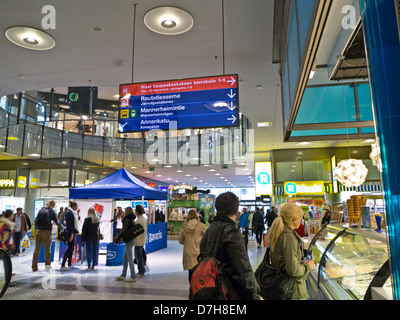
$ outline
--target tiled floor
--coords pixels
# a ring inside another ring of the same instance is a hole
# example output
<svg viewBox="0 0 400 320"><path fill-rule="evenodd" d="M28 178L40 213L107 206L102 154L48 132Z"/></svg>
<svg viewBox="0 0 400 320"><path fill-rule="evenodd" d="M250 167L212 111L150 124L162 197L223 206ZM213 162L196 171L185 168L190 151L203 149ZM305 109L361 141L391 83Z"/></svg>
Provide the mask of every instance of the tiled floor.
<svg viewBox="0 0 400 320"><path fill-rule="evenodd" d="M113 279L121 274L122 266L106 266L106 255L99 255L99 265L96 271L86 272L86 263L82 265L76 265L76 270L61 273L58 258L58 248L56 245L55 258L51 270L44 270L44 263L39 263L39 271L32 272L31 265L34 243L31 244L31 248L19 256L12 258L14 276L12 278L13 286L9 287L2 300L68 300L73 299L82 300L187 300L188 294L188 273L182 269L182 247L177 240L170 239L168 243L168 247L164 249L148 254L147 263L150 269L149 274L140 278L134 283L127 283L123 281L117 281ZM252 238L249 242L248 254L254 270L263 259L265 248L257 248L255 242Z"/></svg>

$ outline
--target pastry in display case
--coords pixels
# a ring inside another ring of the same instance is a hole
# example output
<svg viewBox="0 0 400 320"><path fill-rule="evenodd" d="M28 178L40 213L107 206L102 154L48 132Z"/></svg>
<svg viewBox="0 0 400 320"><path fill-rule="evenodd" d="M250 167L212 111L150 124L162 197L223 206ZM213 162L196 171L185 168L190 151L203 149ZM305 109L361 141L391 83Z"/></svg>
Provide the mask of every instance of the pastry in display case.
<svg viewBox="0 0 400 320"><path fill-rule="evenodd" d="M334 300L353 300L372 299L373 295L370 292L380 290L390 299L392 288L388 261L389 257L388 249L385 235L371 230L367 230L356 228L352 228L338 224L330 224L320 230L312 240L309 247L308 256L315 260L316 268L311 272L310 276L327 299ZM376 275L386 275L383 282L381 276L378 281Z"/></svg>

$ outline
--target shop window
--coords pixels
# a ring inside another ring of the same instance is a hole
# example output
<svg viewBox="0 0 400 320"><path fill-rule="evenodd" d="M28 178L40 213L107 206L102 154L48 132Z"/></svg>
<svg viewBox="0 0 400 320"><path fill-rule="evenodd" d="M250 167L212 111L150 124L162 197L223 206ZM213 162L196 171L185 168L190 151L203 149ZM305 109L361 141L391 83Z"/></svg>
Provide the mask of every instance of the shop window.
<svg viewBox="0 0 400 320"><path fill-rule="evenodd" d="M32 179L37 179L39 188L40 187L48 187L49 185L49 169L45 169L41 170L31 170L30 173L30 180L32 183Z"/></svg>
<svg viewBox="0 0 400 320"><path fill-rule="evenodd" d="M88 180L88 173L85 171L76 170L75 173L75 187L83 186L85 185L85 181Z"/></svg>
<svg viewBox="0 0 400 320"><path fill-rule="evenodd" d="M56 186L61 187L59 186L68 187L69 183L69 175L70 169L52 169L51 171L50 182L50 186Z"/></svg>
<svg viewBox="0 0 400 320"><path fill-rule="evenodd" d="M354 92L354 87L349 85L343 86L334 86L312 87L306 88L296 120L296 124L326 123L339 122L349 122L357 120L355 107Z"/></svg>
<svg viewBox="0 0 400 320"><path fill-rule="evenodd" d="M303 176L304 176L303 180L306 181L329 181L330 179L329 177L330 165L329 161L304 161L303 164Z"/></svg>
<svg viewBox="0 0 400 320"><path fill-rule="evenodd" d="M0 171L0 179L8 179L8 170L2 170L4 171Z"/></svg>
<svg viewBox="0 0 400 320"><path fill-rule="evenodd" d="M280 162L276 163L276 181L282 182L285 181L301 181L303 180L302 167L302 163L300 162Z"/></svg>

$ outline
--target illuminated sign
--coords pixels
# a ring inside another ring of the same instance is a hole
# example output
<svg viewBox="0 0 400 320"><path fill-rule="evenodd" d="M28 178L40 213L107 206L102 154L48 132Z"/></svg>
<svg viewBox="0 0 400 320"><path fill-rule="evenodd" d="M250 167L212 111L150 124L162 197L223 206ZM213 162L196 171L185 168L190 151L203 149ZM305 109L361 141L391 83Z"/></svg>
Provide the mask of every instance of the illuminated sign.
<svg viewBox="0 0 400 320"><path fill-rule="evenodd" d="M37 188L39 184L39 180L36 178L31 178L30 184L30 188Z"/></svg>
<svg viewBox="0 0 400 320"><path fill-rule="evenodd" d="M120 102L118 132L122 133L140 131L148 131L152 129L168 130L171 122L176 122L176 129L215 127L235 127L239 126L238 74L207 77L139 83L125 84L120 84Z"/></svg>
<svg viewBox="0 0 400 320"><path fill-rule="evenodd" d="M255 165L255 173L256 191L256 195L272 195L273 193L272 182L272 166L271 162L256 162Z"/></svg>
<svg viewBox="0 0 400 320"><path fill-rule="evenodd" d="M0 179L0 188L13 188L15 187L15 183L13 179Z"/></svg>
<svg viewBox="0 0 400 320"><path fill-rule="evenodd" d="M337 180L335 176L336 170L336 156L333 156L331 159L331 163L332 171L331 169L332 177L333 193L338 193L338 184Z"/></svg>
<svg viewBox="0 0 400 320"><path fill-rule="evenodd" d="M18 179L17 187L20 188L26 188L27 184L27 178L24 176L19 176Z"/></svg>
<svg viewBox="0 0 400 320"><path fill-rule="evenodd" d="M291 181L287 182L284 182L284 194L287 195L324 195L325 190L324 185L324 181Z"/></svg>
<svg viewBox="0 0 400 320"><path fill-rule="evenodd" d="M185 184L179 184L181 185L177 185L173 187L173 191L174 190L184 189L193 190L193 186L192 186Z"/></svg>

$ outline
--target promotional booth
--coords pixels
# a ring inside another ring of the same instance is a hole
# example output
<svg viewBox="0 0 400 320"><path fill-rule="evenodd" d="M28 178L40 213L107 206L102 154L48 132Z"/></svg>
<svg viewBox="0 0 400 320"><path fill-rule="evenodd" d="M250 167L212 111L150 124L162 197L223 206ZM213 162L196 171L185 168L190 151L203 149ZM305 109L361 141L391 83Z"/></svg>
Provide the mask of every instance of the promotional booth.
<svg viewBox="0 0 400 320"><path fill-rule="evenodd" d="M118 250L112 246L123 246L113 244L112 224L109 221L113 219L113 205L115 200L167 200L167 192L158 190L148 185L137 178L125 169L120 170L100 180L88 185L76 188L69 189L69 197L77 202L80 209L80 228L86 216L88 208L93 207L96 211L100 218L100 230L104 237L100 242L100 250L107 250L107 265L116 265L111 260L118 260L117 265L122 264L122 254L116 254L122 250ZM158 223L154 225L149 224L147 229L146 252L149 253L167 247L167 241L166 223Z"/></svg>

